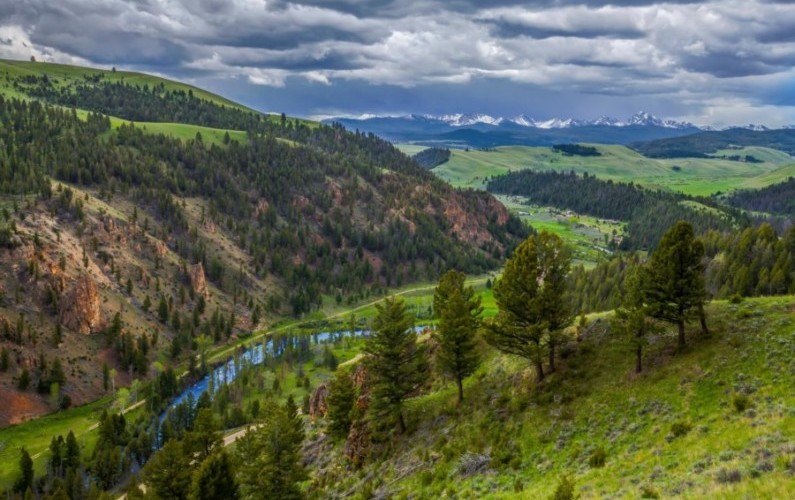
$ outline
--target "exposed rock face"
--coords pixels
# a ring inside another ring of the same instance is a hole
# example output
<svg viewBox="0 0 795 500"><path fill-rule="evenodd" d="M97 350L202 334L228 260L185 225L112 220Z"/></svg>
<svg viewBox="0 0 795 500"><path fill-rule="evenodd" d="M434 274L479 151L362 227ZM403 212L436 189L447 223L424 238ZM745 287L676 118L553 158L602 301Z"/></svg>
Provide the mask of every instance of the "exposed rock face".
<svg viewBox="0 0 795 500"><path fill-rule="evenodd" d="M100 305L100 298L96 284L89 275L85 274L76 281L65 297L61 304L60 317L61 323L68 328L83 334L97 333L104 325L103 317Z"/></svg>
<svg viewBox="0 0 795 500"><path fill-rule="evenodd" d="M204 270L203 266L200 261L200 263L193 265L188 268L188 272L192 289L197 294L207 294L207 288Z"/></svg>
<svg viewBox="0 0 795 500"><path fill-rule="evenodd" d="M165 256L167 252L167 247L165 243L161 240L156 240L155 243L155 251L158 256L161 257Z"/></svg>
<svg viewBox="0 0 795 500"><path fill-rule="evenodd" d="M367 422L364 418L357 418L352 425L346 440L344 447L344 453L346 457L354 466L359 467L364 461L369 451L370 443L370 433ZM360 415L364 415L369 405L369 395L364 394L357 399L355 411Z"/></svg>
<svg viewBox="0 0 795 500"><path fill-rule="evenodd" d="M326 416L328 409L327 399L328 397L328 388L326 384L320 384L311 395L309 403L309 415L313 422L318 418L321 418Z"/></svg>
<svg viewBox="0 0 795 500"><path fill-rule="evenodd" d="M364 365L360 363L356 367L352 375L352 382L354 386L358 391L362 392L366 389L367 383L367 371Z"/></svg>
<svg viewBox="0 0 795 500"><path fill-rule="evenodd" d="M497 225L503 225L507 222L509 215L507 209L492 196L480 197L474 201L477 210L467 210L463 201L458 198L452 198L444 207L444 214L451 225L453 233L463 241L480 246L492 240L492 236L486 227L488 220L484 214L492 214Z"/></svg>

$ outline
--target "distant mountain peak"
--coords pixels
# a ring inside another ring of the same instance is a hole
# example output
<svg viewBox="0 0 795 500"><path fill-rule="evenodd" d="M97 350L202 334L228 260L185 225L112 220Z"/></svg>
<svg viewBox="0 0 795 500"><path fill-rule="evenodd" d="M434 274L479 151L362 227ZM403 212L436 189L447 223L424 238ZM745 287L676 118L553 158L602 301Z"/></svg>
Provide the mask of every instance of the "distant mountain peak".
<svg viewBox="0 0 795 500"><path fill-rule="evenodd" d="M520 114L512 118L498 117L481 113L455 113L438 115L424 114L410 114L399 117L403 119L443 124L456 128L474 126L492 126L496 127L508 124L521 127L545 129L563 129L587 126L622 127L633 126L647 126L677 129L699 128L692 123L669 120L664 120L644 111L639 111L626 120L622 120L608 116L603 116L593 120L583 120L571 118L561 118L537 119L527 114ZM362 119L383 118L391 118L395 116L379 116L369 115L362 115Z"/></svg>

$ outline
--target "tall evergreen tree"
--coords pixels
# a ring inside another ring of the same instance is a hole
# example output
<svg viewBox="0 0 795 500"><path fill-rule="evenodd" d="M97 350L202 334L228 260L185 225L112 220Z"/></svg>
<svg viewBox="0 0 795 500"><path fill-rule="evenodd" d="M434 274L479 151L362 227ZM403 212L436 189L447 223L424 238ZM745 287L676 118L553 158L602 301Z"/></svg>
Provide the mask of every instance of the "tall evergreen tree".
<svg viewBox="0 0 795 500"><path fill-rule="evenodd" d="M560 237L552 233L542 231L537 237L538 241L539 273L538 279L540 283L539 300L540 317L546 328L546 345L548 352L550 372L555 372L555 355L557 345L562 341L563 329L570 325L573 315L569 302L566 298L567 286L566 279L570 269L571 259L570 252Z"/></svg>
<svg viewBox="0 0 795 500"><path fill-rule="evenodd" d="M645 297L651 317L675 324L678 328L678 344L681 349L686 344L685 331L685 321L696 314L700 317L703 333L708 333L703 307L707 297L704 281L704 271L702 260L705 251L703 243L695 238L693 228L688 222L679 221L666 232L652 256L648 265L649 274L645 290Z"/></svg>
<svg viewBox="0 0 795 500"><path fill-rule="evenodd" d="M344 369L337 369L334 377L329 384L329 392L327 400L328 409L327 414L329 434L333 437L339 439L343 439L348 435L353 419L353 408L355 401L356 395L352 380L349 374Z"/></svg>
<svg viewBox="0 0 795 500"><path fill-rule="evenodd" d="M440 346L436 356L438 366L441 372L456 381L458 392L458 405L464 400L463 380L476 370L481 361L476 334L479 326L479 317L483 310L480 306L480 297L476 296L473 288L464 286L465 274L451 270L442 276L434 294L434 311L440 321L435 337Z"/></svg>
<svg viewBox="0 0 795 500"><path fill-rule="evenodd" d="M34 476L33 463L29 454L25 448L21 449L19 463L20 474L14 486L14 491L21 494L26 492L33 487Z"/></svg>
<svg viewBox="0 0 795 500"><path fill-rule="evenodd" d="M503 275L494 287L494 294L499 310L498 315L486 325L486 340L501 351L526 358L535 364L538 381L544 380L543 357L548 354L550 371L554 371L556 348L562 340L563 331L571 322L573 315L565 296L567 287L566 279L570 266L570 253L558 236L545 231L531 236L520 245L506 264Z"/></svg>
<svg viewBox="0 0 795 500"><path fill-rule="evenodd" d="M240 498L239 491L235 478L233 465L227 453L222 449L213 453L203 461L201 465L194 475L190 495L190 500L236 500Z"/></svg>
<svg viewBox="0 0 795 500"><path fill-rule="evenodd" d="M167 442L149 461L144 468L143 477L147 487L152 489L157 496L164 499L184 500L188 498L191 485L191 465L192 457L187 453L185 448L180 441L173 439Z"/></svg>
<svg viewBox="0 0 795 500"><path fill-rule="evenodd" d="M417 343L417 336L414 330L414 320L408 312L402 299L391 297L376 305L376 317L373 322L372 333L368 338L363 349L366 356L365 363L368 373L372 378L372 397L370 409L372 418L380 425L385 428L396 424L400 433L407 431L402 409L404 400L417 389L424 379L427 365L424 351Z"/></svg>
<svg viewBox="0 0 795 500"><path fill-rule="evenodd" d="M240 465L239 474L241 491L246 498L263 499L277 498L288 500L303 498L298 484L306 478L306 471L301 462L301 447L305 434L303 423L291 396L284 407L272 406L266 408L266 415L262 426L247 433L238 443L236 448Z"/></svg>
<svg viewBox="0 0 795 500"><path fill-rule="evenodd" d="M636 360L635 372L639 374L642 370L642 364L643 350L647 343L648 334L652 331L652 325L648 318L648 309L645 303L643 291L645 287L644 280L646 273L644 268L634 268L629 274L625 283L625 289L623 294L621 307L616 309L612 325L613 330L624 338L635 352Z"/></svg>

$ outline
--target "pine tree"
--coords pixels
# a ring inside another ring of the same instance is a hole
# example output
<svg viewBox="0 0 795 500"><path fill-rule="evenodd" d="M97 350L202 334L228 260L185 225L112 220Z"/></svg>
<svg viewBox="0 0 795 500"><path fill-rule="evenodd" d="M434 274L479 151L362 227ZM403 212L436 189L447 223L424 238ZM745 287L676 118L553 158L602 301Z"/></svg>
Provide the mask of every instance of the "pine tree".
<svg viewBox="0 0 795 500"><path fill-rule="evenodd" d="M442 276L434 294L434 312L440 320L435 337L440 346L436 356L438 366L441 372L456 381L458 391L458 404L464 400L463 380L476 370L481 361L476 335L479 324L479 316L482 312L480 305L480 297L476 296L472 287L464 287L465 274L451 270Z"/></svg>
<svg viewBox="0 0 795 500"><path fill-rule="evenodd" d="M308 476L301 462L301 446L305 436L303 423L291 396L284 407L272 406L266 408L266 415L262 426L249 432L237 442L238 463L240 464L239 475L241 491L246 498L268 499L275 498L289 500L303 498L298 484Z"/></svg>
<svg viewBox="0 0 795 500"><path fill-rule="evenodd" d="M81 464L80 447L73 432L70 430L65 442L65 447L63 463L64 467L68 469L71 468L78 468Z"/></svg>
<svg viewBox="0 0 795 500"><path fill-rule="evenodd" d="M344 439L348 435L353 419L353 408L355 401L356 394L351 378L347 372L341 368L335 371L335 376L329 383L329 392L327 400L328 409L327 413L328 425L328 432L333 438Z"/></svg>
<svg viewBox="0 0 795 500"><path fill-rule="evenodd" d="M555 358L556 348L562 340L563 331L572 321L574 316L565 295L567 286L566 279L570 269L571 259L570 253L561 238L552 233L542 231L538 236L538 246L539 268L540 274L538 279L541 284L539 294L540 316L546 328L546 347L548 352L550 372L555 372Z"/></svg>
<svg viewBox="0 0 795 500"><path fill-rule="evenodd" d="M418 344L412 316L408 312L404 303L400 298L386 298L382 304L376 304L376 317L373 322L372 333L368 338L363 349L367 371L372 377L371 417L383 428L396 424L400 433L404 433L406 429L402 408L404 400L419 387L425 377L426 365L425 352Z"/></svg>
<svg viewBox="0 0 795 500"><path fill-rule="evenodd" d="M25 448L21 449L19 463L20 475L14 486L14 491L20 493L24 493L33 487L34 473L32 460L29 454Z"/></svg>
<svg viewBox="0 0 795 500"><path fill-rule="evenodd" d="M532 235L518 246L511 258L507 260L502 277L494 283L493 292L499 311L496 317L486 325L485 334L486 341L502 352L522 357L534 363L539 382L544 379L542 342L544 332L539 304L539 269L537 239Z"/></svg>
<svg viewBox="0 0 795 500"><path fill-rule="evenodd" d="M656 319L676 324L678 328L678 344L681 349L685 346L685 321L696 314L700 317L703 333L708 334L703 308L707 296L704 281L704 271L702 260L705 251L703 243L695 238L693 228L688 222L679 221L665 233L659 245L652 255L648 266L649 274L645 289L645 299L649 307L649 314Z"/></svg>
<svg viewBox="0 0 795 500"><path fill-rule="evenodd" d="M147 487L152 489L155 494L161 498L184 500L188 498L191 482L191 463L192 457L188 454L180 441L171 439L149 460L144 468L143 475Z"/></svg>
<svg viewBox="0 0 795 500"><path fill-rule="evenodd" d="M222 440L211 408L201 408L198 411L194 420L192 429L188 432L185 438L185 445L191 456L196 456L200 462L210 456L216 448L222 447Z"/></svg>
<svg viewBox="0 0 795 500"><path fill-rule="evenodd" d="M204 460L194 475L190 495L191 500L238 500L239 492L235 479L233 466L227 453L222 448Z"/></svg>
<svg viewBox="0 0 795 500"><path fill-rule="evenodd" d="M643 349L647 343L648 334L652 331L653 324L648 320L648 310L644 300L643 291L645 287L644 278L646 271L642 268L635 268L630 273L626 281L621 307L616 309L612 324L613 331L624 338L632 348L636 356L636 373L640 373L642 369L642 363Z"/></svg>

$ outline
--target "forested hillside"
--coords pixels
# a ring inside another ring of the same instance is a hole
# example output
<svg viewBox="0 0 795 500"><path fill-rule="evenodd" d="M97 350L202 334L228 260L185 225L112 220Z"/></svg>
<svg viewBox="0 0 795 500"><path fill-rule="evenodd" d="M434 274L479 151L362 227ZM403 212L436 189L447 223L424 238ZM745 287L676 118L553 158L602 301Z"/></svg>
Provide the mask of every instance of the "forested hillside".
<svg viewBox="0 0 795 500"><path fill-rule="evenodd" d="M454 190L387 143L375 137L287 118L273 119L180 89L105 81L100 72L61 81L45 72L41 75L6 76L2 92L26 98L0 98L0 189L3 205L0 238L3 248L2 347L8 361L0 372L0 393L15 402L0 413L0 423L20 420L66 405L89 401L109 390L109 370L121 372L120 384L151 374L154 359L194 362L196 352L284 317L300 317L328 304L354 303L412 281L433 279L450 266L477 273L495 268L528 230L487 193ZM226 135L219 143L204 141L199 130L190 141L148 132L145 127L124 123L114 128L108 115L134 120L178 122L247 131L245 142ZM54 362L66 367L66 377L49 373ZM54 383L59 394L47 403Z"/></svg>
<svg viewBox="0 0 795 500"><path fill-rule="evenodd" d="M724 131L708 131L677 137L660 139L644 142L636 142L630 146L645 156L653 158L665 158L706 157L722 149L752 146L757 146L780 150L790 154L795 154L795 129L785 129L757 131L741 128L732 128Z"/></svg>
<svg viewBox="0 0 795 500"><path fill-rule="evenodd" d="M784 182L756 190L739 190L732 193L728 198L728 202L733 205L748 210L763 212L778 215L791 216L795 215L795 178L791 177Z"/></svg>
<svg viewBox="0 0 795 500"><path fill-rule="evenodd" d="M738 211L724 208L710 199L701 197L697 198L662 190L652 191L633 184L601 180L586 173L580 176L574 172L564 173L551 171L541 172L523 170L491 178L487 184L487 189L494 193L524 196L532 203L599 217L627 222L626 235L618 246L624 250L650 249L655 247L666 228L679 220L689 220L695 227L698 234L711 229L727 231L738 224L748 224L746 218Z"/></svg>

